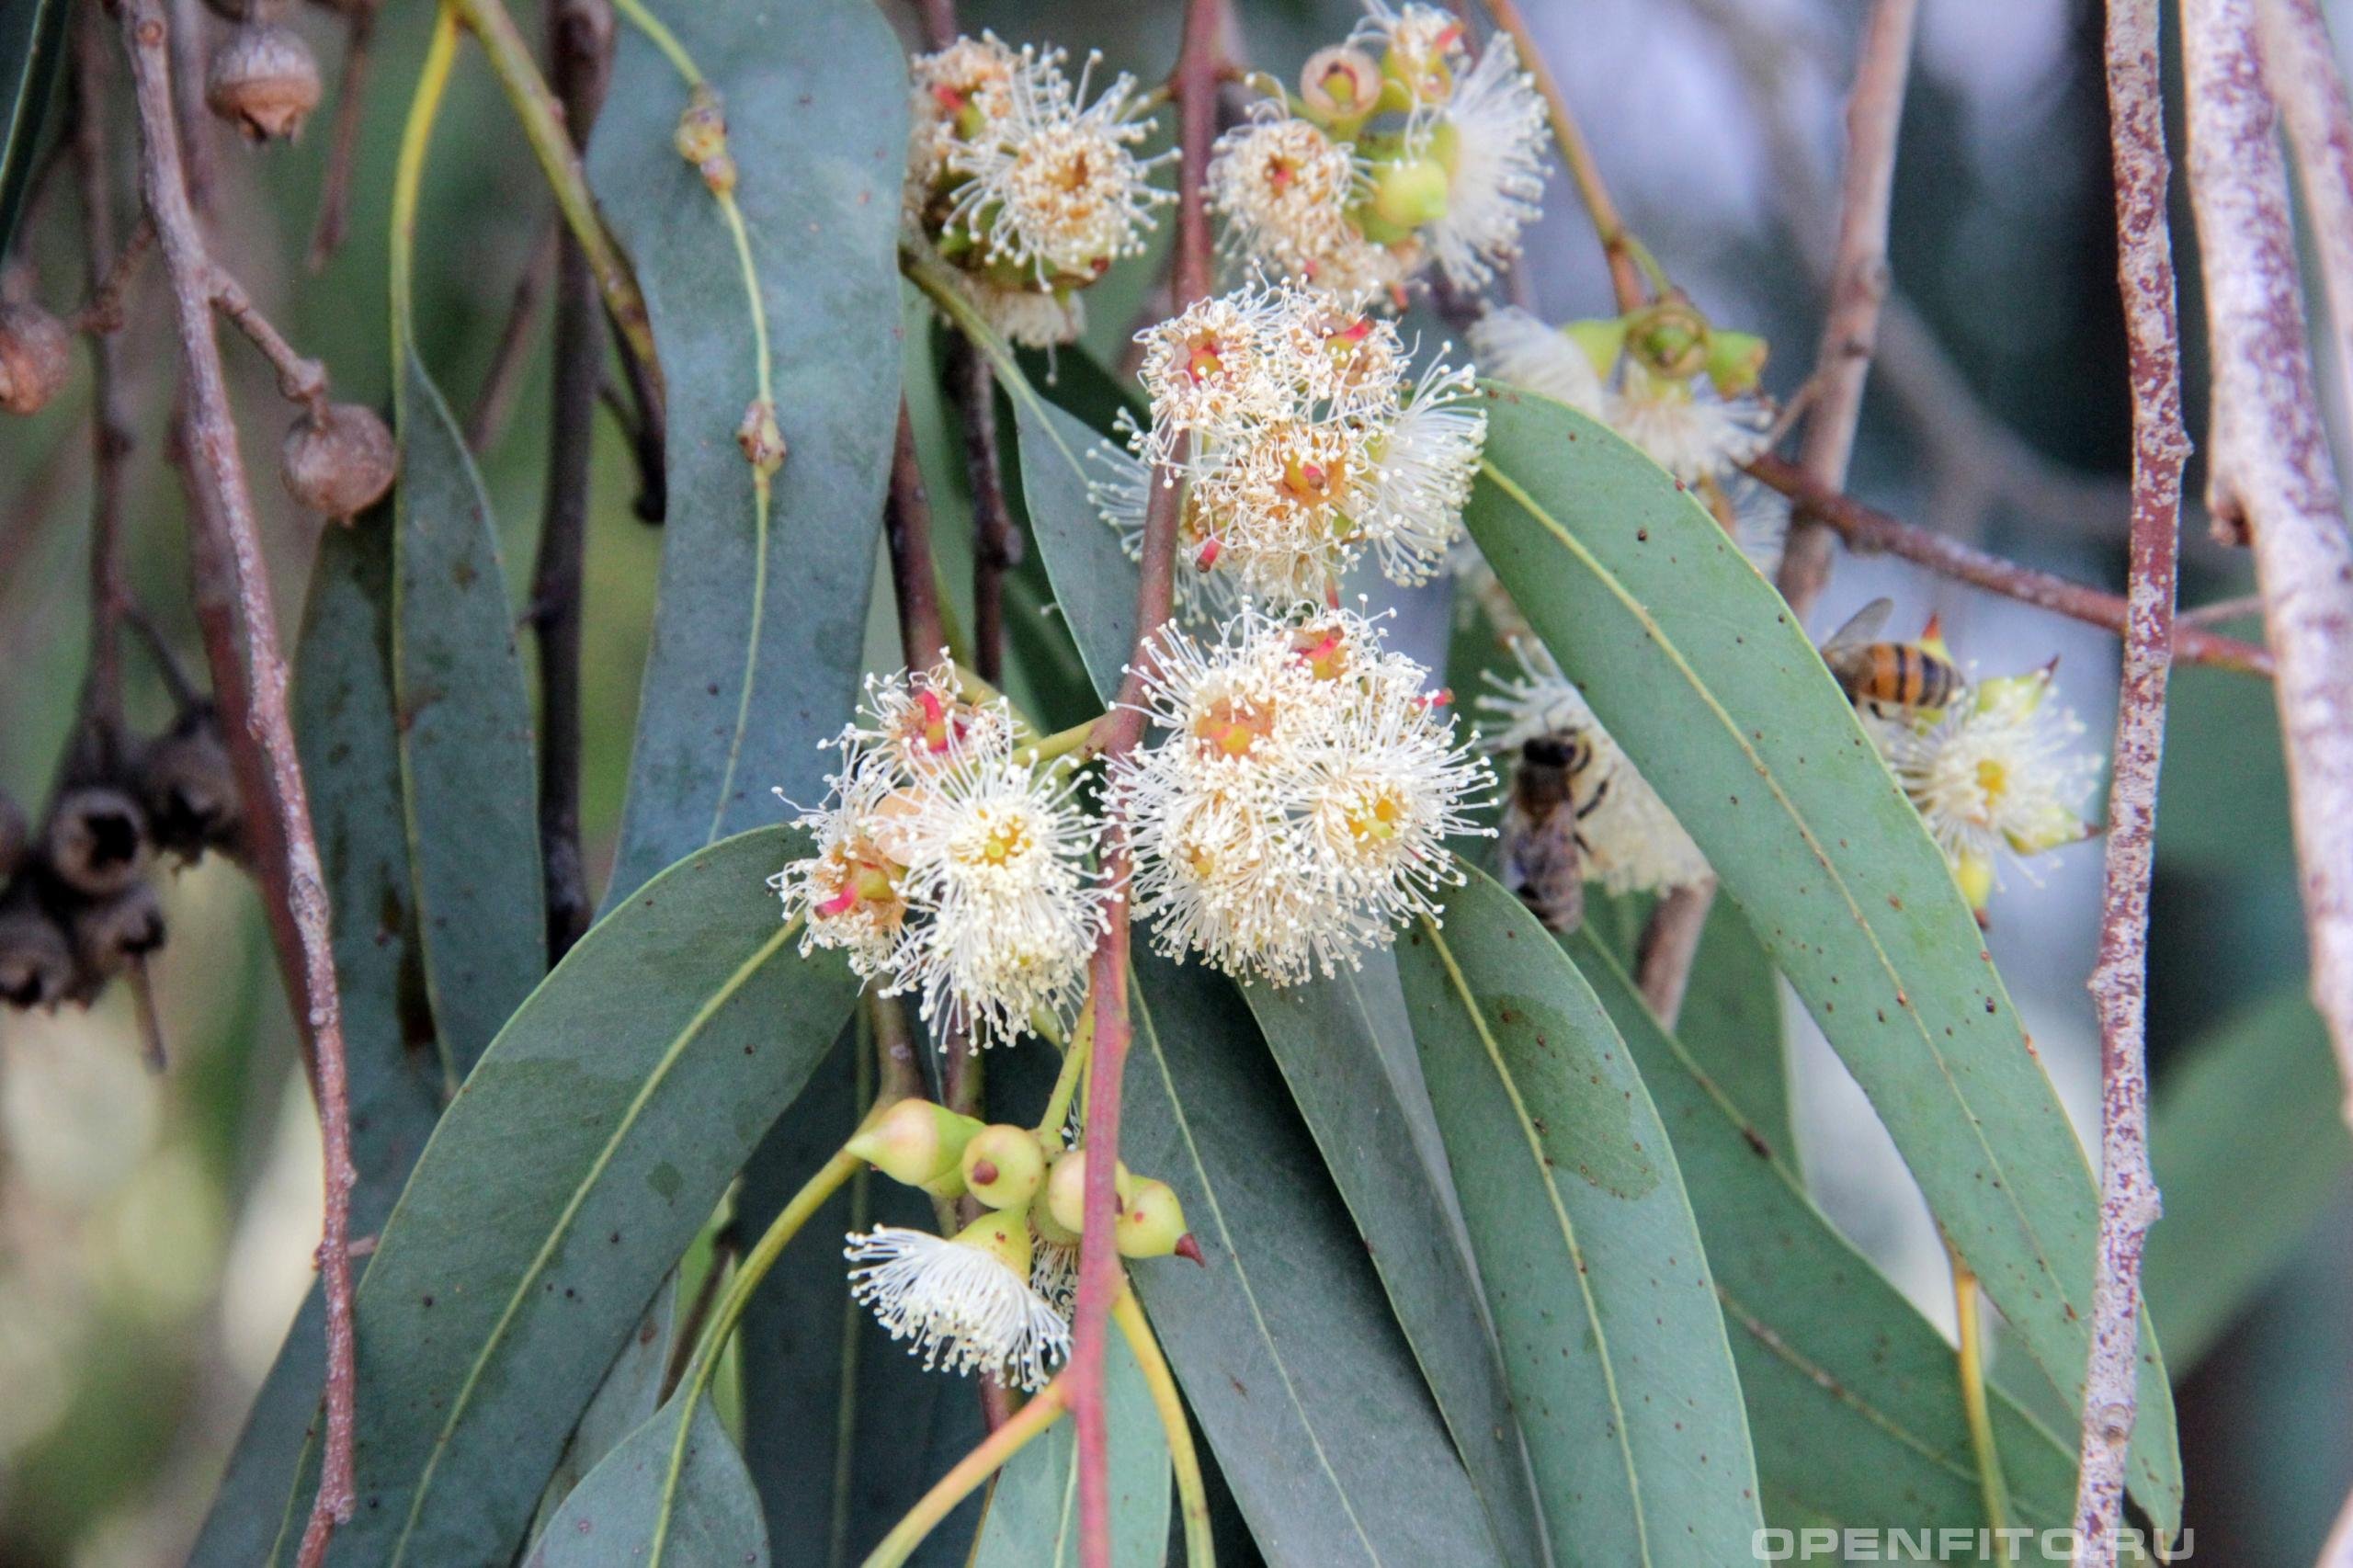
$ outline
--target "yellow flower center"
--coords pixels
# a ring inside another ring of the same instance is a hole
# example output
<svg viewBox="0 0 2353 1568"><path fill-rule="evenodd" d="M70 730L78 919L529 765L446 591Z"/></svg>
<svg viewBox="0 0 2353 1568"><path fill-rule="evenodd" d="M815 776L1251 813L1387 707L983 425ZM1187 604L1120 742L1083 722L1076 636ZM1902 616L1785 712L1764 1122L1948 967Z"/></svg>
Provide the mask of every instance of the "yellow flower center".
<svg viewBox="0 0 2353 1568"><path fill-rule="evenodd" d="M2011 780L2011 769L2006 762L1995 758L1987 758L1979 760L1975 767L1976 784L1989 812L1998 808L2008 790Z"/></svg>

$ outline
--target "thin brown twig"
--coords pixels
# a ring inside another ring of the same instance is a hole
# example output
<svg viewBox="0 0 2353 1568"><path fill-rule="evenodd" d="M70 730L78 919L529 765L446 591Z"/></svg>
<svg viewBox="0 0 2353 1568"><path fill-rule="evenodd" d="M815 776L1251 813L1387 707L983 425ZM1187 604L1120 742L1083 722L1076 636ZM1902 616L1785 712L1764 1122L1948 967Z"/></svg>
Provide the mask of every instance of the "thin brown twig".
<svg viewBox="0 0 2353 1568"><path fill-rule="evenodd" d="M75 101L73 154L81 197L84 247L93 308L114 327L91 333L93 492L89 542L91 623L84 714L119 735L124 720L119 629L131 598L121 551L128 460L136 440L126 392L119 336L127 262L152 238L152 225L142 222L118 252L105 63L108 48L103 15L88 6L78 19L72 47Z"/></svg>
<svg viewBox="0 0 2353 1568"><path fill-rule="evenodd" d="M338 7L346 21L346 42L330 148L321 187L320 203L305 262L313 274L323 271L339 247L346 233L351 184L364 114L371 40L380 0L349 0Z"/></svg>
<svg viewBox="0 0 2353 1568"><path fill-rule="evenodd" d="M1022 538L1014 526L1006 492L997 431L994 375L985 358L959 335L949 345L948 371L961 415L968 484L972 503L974 607L972 649L976 669L983 679L996 684L1001 677L1004 646L1004 591L1006 574L1022 559Z"/></svg>
<svg viewBox="0 0 2353 1568"><path fill-rule="evenodd" d="M604 324L597 282L576 241L563 233L556 294L546 493L532 578L530 619L539 649L540 725L539 812L549 959L557 961L587 929L592 910L581 843L581 662L585 541L597 401L603 369ZM616 23L608 0L553 0L547 12L551 79L575 145L585 145L608 85Z"/></svg>
<svg viewBox="0 0 2353 1568"><path fill-rule="evenodd" d="M1607 262L1616 303L1622 313L1643 304L1646 295L1631 240L1577 121L1515 0L1486 0L1487 7L1497 27L1514 40L1522 68L1531 74L1547 105L1554 140L1583 202Z"/></svg>
<svg viewBox="0 0 2353 1568"><path fill-rule="evenodd" d="M1916 0L1877 0L1865 24L1846 114L1847 138L1836 242L1829 276L1830 300L1811 381L1800 469L1820 485L1841 489L1851 458L1882 307L1890 288L1887 256L1893 174L1916 22ZM1670 892L1654 911L1637 949L1639 986L1656 1016L1671 1029L1677 1018L1716 889L1712 881ZM1828 579L1832 561L1829 526L1801 515L1791 531L1777 582L1800 625Z"/></svg>
<svg viewBox="0 0 2353 1568"><path fill-rule="evenodd" d="M104 272L91 275L88 296L72 323L79 332L105 335L119 332L125 323L125 297L142 262L153 246L153 228L142 213ZM81 133L77 120L76 135L77 144Z"/></svg>
<svg viewBox="0 0 2353 1568"><path fill-rule="evenodd" d="M1114 1231L1117 1165L1125 1064L1131 1040L1128 998L1131 860L1124 825L1115 819L1107 824L1102 862L1109 884L1123 893L1110 902L1108 927L1089 963L1095 1028L1086 1095L1083 1216L1071 1358L1065 1372L1076 1430L1082 1568L1110 1568L1110 1501L1104 1369L1111 1308L1123 1285ZM1176 247L1171 268L1172 308L1180 311L1209 294L1212 285L1211 240L1203 182L1215 120L1225 8L1221 0L1188 0L1180 51L1171 79L1180 148ZM1089 736L1089 748L1114 758L1132 748L1143 735L1141 677L1172 608L1180 495L1170 472L1153 484L1140 551L1136 639L1120 699Z"/></svg>
<svg viewBox="0 0 2353 1568"><path fill-rule="evenodd" d="M930 510L908 411L903 399L899 411L886 513L886 533L904 652L909 669L923 669L940 657L946 642L936 595L937 578L930 539Z"/></svg>
<svg viewBox="0 0 2353 1568"><path fill-rule="evenodd" d="M2256 58L2250 0L2188 0L2182 6L2190 191L2206 286L2213 390L2209 449L2209 508L2219 517L2245 522L2252 537L2288 764L2290 806L2312 960L2311 991L2350 1083L2353 1079L2353 541L2347 539L2340 491L2317 410L2282 157Z"/></svg>
<svg viewBox="0 0 2353 1568"><path fill-rule="evenodd" d="M229 733L247 799L269 824L278 858L256 858L268 902L280 913L271 923L305 1017L322 1131L324 1212L318 1258L326 1309L327 1367L322 1475L298 1560L302 1568L321 1563L335 1526L352 1511L355 1375L348 1210L353 1181L346 1064L324 879L288 708L288 676L279 650L276 613L211 318L219 283L189 200L173 100L169 32L159 0L121 0L119 8L141 127L141 175L145 204L161 239L184 360L186 461L199 496L190 540L199 595L228 585L244 646L211 643L215 693L243 688L245 724Z"/></svg>
<svg viewBox="0 0 2353 1568"><path fill-rule="evenodd" d="M2083 1565L2109 1568L2116 1562L2127 1457L2138 1407L2140 1278L2143 1246L2161 1207L2149 1159L2145 1013L2149 904L2176 595L2182 470L2189 449L2182 420L2175 282L2165 205L2170 167L2165 139L2156 0L2109 0L2105 43L2117 208L2118 268L2128 340L2134 442L2128 623L2123 641L2098 952L2090 984L2101 1031L2101 1199L2089 1352L2084 1393L2075 1517Z"/></svg>
<svg viewBox="0 0 2353 1568"><path fill-rule="evenodd" d="M533 331L540 304L558 269L559 241L565 236L562 223L551 216L530 251L513 289L508 312L466 422L465 437L469 450L480 457L497 442L512 413L534 342Z"/></svg>
<svg viewBox="0 0 2353 1568"><path fill-rule="evenodd" d="M2127 602L2121 597L2024 566L1945 537L1904 523L1849 496L1815 483L1792 463L1769 454L1753 460L1746 472L1792 500L1797 508L1827 522L1854 553L1889 553L1942 575L2123 635L2127 625ZM2274 655L2268 649L2193 626L2176 626L2174 646L2176 662L2207 665L2268 677L2274 676Z"/></svg>
<svg viewBox="0 0 2353 1568"><path fill-rule="evenodd" d="M259 310L238 281L222 267L207 261L211 299L223 314L253 343L278 372L279 392L290 401L303 403L314 416L323 414L328 392L328 379L324 364L297 351Z"/></svg>
<svg viewBox="0 0 2353 1568"><path fill-rule="evenodd" d="M2206 627L2261 614L2263 605L2260 594L2248 594L2211 602L2180 611L2176 618L2177 627Z"/></svg>

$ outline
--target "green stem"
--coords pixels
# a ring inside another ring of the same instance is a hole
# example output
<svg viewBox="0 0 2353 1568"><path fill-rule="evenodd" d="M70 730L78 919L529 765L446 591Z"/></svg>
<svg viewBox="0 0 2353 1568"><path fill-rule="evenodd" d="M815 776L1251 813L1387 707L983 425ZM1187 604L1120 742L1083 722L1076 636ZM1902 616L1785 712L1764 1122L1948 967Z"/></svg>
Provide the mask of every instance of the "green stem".
<svg viewBox="0 0 2353 1568"><path fill-rule="evenodd" d="M1066 1378L1059 1376L949 1471L885 1537L865 1561L863 1568L899 1568L935 1528L970 1493L1063 1415L1067 1407Z"/></svg>
<svg viewBox="0 0 2353 1568"><path fill-rule="evenodd" d="M455 13L444 6L438 12L424 61L401 136L392 191L388 269L396 415L407 378L403 369L412 335L413 265L415 233L423 174L436 120L445 96L455 55L457 36Z"/></svg>
<svg viewBox="0 0 2353 1568"><path fill-rule="evenodd" d="M1018 752L1016 760L1034 767L1042 763L1064 758L1083 748L1096 730L1100 715L1078 724L1040 738Z"/></svg>
<svg viewBox="0 0 2353 1568"><path fill-rule="evenodd" d="M479 40L513 108L566 223L579 244L608 307L631 353L650 368L658 364L646 308L633 276L604 226L587 186L579 156L564 126L561 107L541 77L529 47L501 0L444 0Z"/></svg>
<svg viewBox="0 0 2353 1568"><path fill-rule="evenodd" d="M1094 1029L1094 1008L1083 1005L1039 1126L1039 1136L1059 1141L1086 1064L1091 1055Z"/></svg>
<svg viewBox="0 0 2353 1568"><path fill-rule="evenodd" d="M1965 1413L1979 1473L1988 1528L1997 1533L2007 1527L2010 1514L2007 1490L1991 1422L1986 1392L1978 1279L1950 1241L1947 1241L1958 1325L1958 1365Z"/></svg>
<svg viewBox="0 0 2353 1568"><path fill-rule="evenodd" d="M1111 1311L1141 1368L1165 1433L1175 1473L1186 1536L1188 1568L1214 1568L1215 1554L1203 1476L1183 1403L1166 1359L1131 1288L1122 1289Z"/></svg>

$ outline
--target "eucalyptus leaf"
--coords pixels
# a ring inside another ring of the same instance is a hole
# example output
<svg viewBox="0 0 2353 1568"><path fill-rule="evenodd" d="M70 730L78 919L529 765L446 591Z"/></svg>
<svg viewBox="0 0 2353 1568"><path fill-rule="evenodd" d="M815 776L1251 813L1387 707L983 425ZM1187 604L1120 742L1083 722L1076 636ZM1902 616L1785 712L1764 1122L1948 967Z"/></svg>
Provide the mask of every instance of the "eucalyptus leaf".
<svg viewBox="0 0 2353 1568"><path fill-rule="evenodd" d="M388 506L347 528L330 528L321 537L296 653L293 720L330 901L330 923L341 1005L357 1185L350 1195L354 1234L379 1231L441 1111L445 1077L423 1003L409 849L403 827L397 717L392 681L392 530ZM196 1568L241 1568L267 1559L283 1531L301 1526L292 1489L324 1386L324 1303L315 1285L306 1298L255 1402L189 1562Z"/></svg>
<svg viewBox="0 0 2353 1568"><path fill-rule="evenodd" d="M524 1568L630 1568L654 1562L691 1564L698 1568L764 1568L769 1560L767 1532L745 1464L706 1398L696 1402L683 1446L676 1441L683 1415L675 1408L681 1395L673 1400L611 1449L557 1510Z"/></svg>
<svg viewBox="0 0 2353 1568"><path fill-rule="evenodd" d="M0 256L9 255L16 226L28 193L41 128L65 52L64 24L72 7L67 0L0 0L0 103L5 103L5 112L0 112Z"/></svg>
<svg viewBox="0 0 2353 1568"><path fill-rule="evenodd" d="M1813 1205L1790 1162L1789 1147L1744 1110L1691 1049L1662 1028L1622 969L1590 932L1562 939L1639 1067L1674 1149L1697 1221L1740 1376L1768 1521L1778 1526L1907 1529L1984 1527L1982 1483L1965 1418L1954 1347ZM1996 1387L1988 1392L1994 1431L2017 1523L2059 1528L2072 1517L2075 1453Z"/></svg>
<svg viewBox="0 0 2353 1568"><path fill-rule="evenodd" d="M774 827L737 836L681 861L597 923L517 1012L452 1102L387 1223L358 1292L358 1513L335 1538L333 1561L377 1564L503 1562L517 1547L573 1426L652 1296L759 1139L833 1043L857 991L844 963L829 953L803 959L762 884L806 839Z"/></svg>
<svg viewBox="0 0 2353 1568"><path fill-rule="evenodd" d="M2086 1154L2031 1050L1949 869L1786 606L1706 511L1642 453L1597 423L1533 394L1491 386L1485 465L1466 517L1473 538L1556 660L1688 831L1878 1110L1938 1219L2048 1376L2080 1402L2087 1354L2097 1204ZM2133 1492L2161 1528L2178 1528L2182 1489L2170 1392L2144 1319L2140 1415L2129 1468Z"/></svg>
<svg viewBox="0 0 2353 1568"><path fill-rule="evenodd" d="M519 916L541 906L543 896L532 722L494 526L463 435L414 351L404 351L398 425L401 467L392 506L392 665L402 786L426 988L450 1085L455 1085L547 970L544 923Z"/></svg>
<svg viewBox="0 0 2353 1568"><path fill-rule="evenodd" d="M1123 1338L1115 1335L1105 1354L1105 1385L1113 1568L1161 1568L1166 1558L1170 1534L1171 1474L1168 1447L1142 1373ZM1029 1443L998 1474L990 1491L971 1568L1077 1568L1079 1558L1075 1427L1065 1418Z"/></svg>
<svg viewBox="0 0 2353 1568"><path fill-rule="evenodd" d="M1722 898L1711 906L1674 1033L1695 1062L1748 1121L1779 1149L1794 1151L1796 1135L1791 1115L1782 991L1778 972L1739 909Z"/></svg>
<svg viewBox="0 0 2353 1568"><path fill-rule="evenodd" d="M600 207L632 259L647 301L666 388L668 514L656 611L611 897L622 896L666 863L720 835L775 817L771 786L806 801L823 795L826 756L818 748L851 714L900 390L899 287L893 268L907 122L904 52L870 0L743 0L723 6L658 0L653 7L698 62L723 101L767 323L777 416L789 449L765 526L756 516L752 472L733 436L755 395L754 321L732 238L708 187L672 144L688 90L670 63L634 28L622 28L611 93L593 135L586 165Z"/></svg>
<svg viewBox="0 0 2353 1568"><path fill-rule="evenodd" d="M1583 977L1518 899L1476 869L1403 940L1398 957L1415 1031L1552 1537L1574 1560L1709 1568L1743 1560L1761 1525L1756 1468L1740 1390L1705 1254L1668 1139L1624 1042Z"/></svg>

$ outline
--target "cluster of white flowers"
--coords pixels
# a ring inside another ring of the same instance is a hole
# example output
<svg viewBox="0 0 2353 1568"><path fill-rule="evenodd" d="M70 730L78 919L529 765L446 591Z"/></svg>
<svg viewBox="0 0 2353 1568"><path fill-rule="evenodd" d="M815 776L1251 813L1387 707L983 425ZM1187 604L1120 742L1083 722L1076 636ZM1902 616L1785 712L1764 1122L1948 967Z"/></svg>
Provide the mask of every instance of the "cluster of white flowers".
<svg viewBox="0 0 2353 1568"><path fill-rule="evenodd" d="M1130 426L1130 454L1104 443L1094 456L1105 472L1092 487L1097 506L1134 552L1139 549L1155 466L1172 469L1163 483L1182 483L1179 548L1193 568L1183 586L1186 605L1197 614L1222 615L1245 597L1284 607L1302 600L1335 601L1341 572L1368 549L1392 580L1411 584L1429 577L1447 562L1476 472L1487 424L1468 369L1435 362L1415 378L1395 325L1338 301L1295 286L1253 284L1196 305L1142 334L1142 380L1153 403L1150 427Z"/></svg>
<svg viewBox="0 0 2353 1568"><path fill-rule="evenodd" d="M1211 200L1226 222L1225 245L1280 276L1350 297L1373 287L1398 292L1430 260L1461 289L1483 288L1539 213L1546 133L1544 108L1508 37L1497 35L1474 51L1462 20L1437 6L1368 0L1369 16L1346 44L1319 51L1306 64L1298 102L1270 97L1218 142L1206 179Z"/></svg>
<svg viewBox="0 0 2353 1568"><path fill-rule="evenodd" d="M1107 793L1109 808L1126 820L1136 861L1135 912L1154 922L1157 946L1175 956L1195 951L1228 971L1284 985L1360 960L1362 952L1388 946L1404 919L1434 912L1435 891L1461 878L1446 846L1448 836L1476 832L1466 810L1494 781L1486 763L1456 743L1441 698L1425 692L1426 670L1383 646L1374 621L1348 610L1277 619L1245 608L1209 643L1165 627L1150 651L1144 683L1158 743L1115 763Z"/></svg>
<svg viewBox="0 0 2353 1568"><path fill-rule="evenodd" d="M1108 269L1114 259L1140 253L1156 207L1174 198L1148 183L1152 170L1176 154L1141 159L1134 151L1153 129L1140 115L1132 77L1123 74L1089 103L1092 54L1072 82L1062 50L1011 49L989 33L914 59L913 125L904 205L908 238L954 264L961 288L994 325L1014 341L1043 347L1072 341L1084 324L1079 291Z"/></svg>
<svg viewBox="0 0 2353 1568"><path fill-rule="evenodd" d="M1072 783L1016 759L1012 721L1003 700L975 705L960 696L951 666L870 681L864 725L852 724L836 742L843 757L826 802L799 818L814 838L813 856L789 863L775 880L787 914L807 921L801 945L842 949L859 975L881 983L884 994L918 993L924 1017L967 1033L975 1050L1015 1037L1038 1011L1067 1017L1083 989L1086 960L1105 924L1108 892L1086 864L1099 831L1074 798Z"/></svg>
<svg viewBox="0 0 2353 1568"><path fill-rule="evenodd" d="M1531 638L1514 637L1509 644L1520 669L1515 677L1489 672L1485 679L1494 689L1474 699L1478 710L1495 716L1503 728L1485 741L1490 751L1514 756L1531 740L1554 737L1582 740L1587 761L1569 782L1571 804L1580 814L1576 826L1586 880L1601 881L1609 892L1662 892L1699 883L1711 875L1707 860L1665 803L1600 723L1578 689L1565 678L1548 649Z"/></svg>
<svg viewBox="0 0 2353 1568"><path fill-rule="evenodd" d="M2025 675L1985 680L1960 692L1942 711L1882 718L1865 710L1862 717L1903 789L1954 870L1964 893L1982 914L1999 882L1998 866L2005 858L2025 869L2026 858L2083 840L2097 830L2084 819L2083 809L2104 767L2100 757L2078 746L2086 728L2070 709L2051 700L2055 673L2047 667Z"/></svg>

